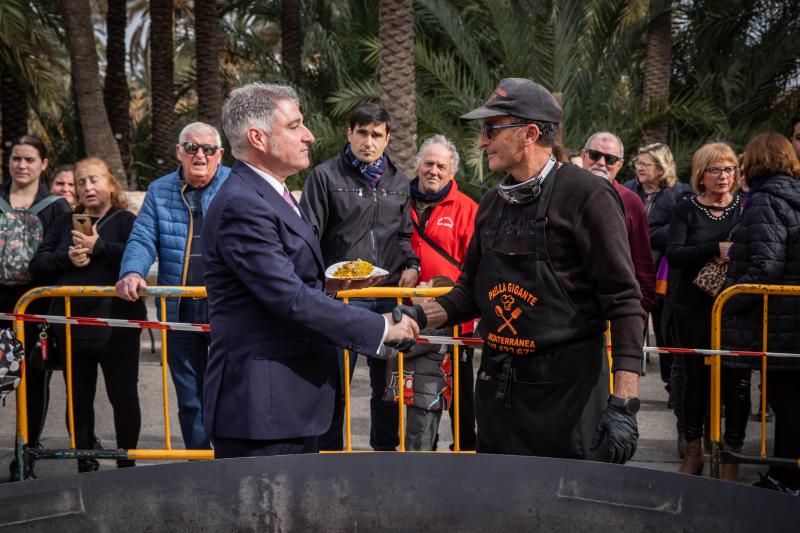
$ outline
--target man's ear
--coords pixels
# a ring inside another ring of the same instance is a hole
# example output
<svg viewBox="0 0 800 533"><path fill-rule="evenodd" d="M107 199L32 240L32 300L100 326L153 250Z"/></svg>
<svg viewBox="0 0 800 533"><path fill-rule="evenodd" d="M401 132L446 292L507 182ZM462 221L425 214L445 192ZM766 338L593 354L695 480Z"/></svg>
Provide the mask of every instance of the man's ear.
<svg viewBox="0 0 800 533"><path fill-rule="evenodd" d="M255 128L249 128L247 132L246 136L250 145L259 152L268 153L269 151L269 139L265 133L259 129Z"/></svg>
<svg viewBox="0 0 800 533"><path fill-rule="evenodd" d="M525 129L526 132L525 137L525 142L526 146L529 146L535 144L541 136L539 128L534 124L529 124ZM529 127L533 125L533 128Z"/></svg>

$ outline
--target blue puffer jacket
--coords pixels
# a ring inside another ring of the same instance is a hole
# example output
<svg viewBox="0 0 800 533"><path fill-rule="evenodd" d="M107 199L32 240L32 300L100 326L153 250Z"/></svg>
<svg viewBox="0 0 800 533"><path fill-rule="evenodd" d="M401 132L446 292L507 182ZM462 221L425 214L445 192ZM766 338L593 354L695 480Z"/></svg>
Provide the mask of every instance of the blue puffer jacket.
<svg viewBox="0 0 800 533"><path fill-rule="evenodd" d="M120 278L130 273L137 273L145 278L157 255L159 262L157 285L178 286L184 284L187 243L190 235L189 227L190 223L189 211L182 194L182 169L180 165L176 171L161 177L151 183L146 194L140 211L127 242L120 270ZM230 173L230 168L220 164L214 178L204 190L202 198L202 208L205 215L211 201ZM167 321L177 320L177 299L167 299Z"/></svg>

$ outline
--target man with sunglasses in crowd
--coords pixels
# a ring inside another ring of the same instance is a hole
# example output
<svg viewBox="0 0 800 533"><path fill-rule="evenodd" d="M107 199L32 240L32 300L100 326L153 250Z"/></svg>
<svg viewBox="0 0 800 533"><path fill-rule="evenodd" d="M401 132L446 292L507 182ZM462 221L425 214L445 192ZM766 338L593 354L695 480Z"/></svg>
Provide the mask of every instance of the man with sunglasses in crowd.
<svg viewBox="0 0 800 533"><path fill-rule="evenodd" d="M648 314L655 303L655 281L656 275L650 243L648 218L642 199L615 179L623 164L624 150L622 140L611 132L601 131L590 136L581 152L583 168L610 181L621 198L624 206L626 227L635 273L642 295L641 303L644 311Z"/></svg>
<svg viewBox="0 0 800 533"><path fill-rule="evenodd" d="M218 130L209 124L196 122L188 125L181 131L175 153L180 163L175 171L157 179L150 184L127 244L121 265L120 278L116 285L116 293L122 299L133 301L139 298L138 290L147 288L145 277L158 256L158 286L203 286L202 243L200 239L204 217L210 203L230 173L230 168L220 164L224 152ZM202 389L210 336L203 332L167 331L168 362L178 401L180 426L186 449L207 449L211 446L202 421ZM203 298L173 298L167 300L166 320L173 322L208 323L207 301Z"/></svg>
<svg viewBox="0 0 800 533"><path fill-rule="evenodd" d="M557 163L552 151L563 110L547 89L526 78L502 79L485 104L460 118L465 121L484 120L477 147L487 153L489 169L505 175L483 198L476 216L475 230L457 286L449 294L421 305L399 307L417 321L420 328L453 325L480 315L478 330L485 343L475 388L478 452L595 459L623 463L633 456L637 441L638 382L641 365L644 315L627 240L622 202L609 182L573 165ZM611 322L613 353L614 389L611 397L604 337L607 319Z"/></svg>

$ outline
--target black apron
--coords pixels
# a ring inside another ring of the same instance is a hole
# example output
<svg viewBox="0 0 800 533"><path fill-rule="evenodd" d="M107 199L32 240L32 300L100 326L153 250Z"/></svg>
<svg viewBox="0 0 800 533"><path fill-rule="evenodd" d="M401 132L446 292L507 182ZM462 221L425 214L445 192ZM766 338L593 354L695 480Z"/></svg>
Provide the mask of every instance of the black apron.
<svg viewBox="0 0 800 533"><path fill-rule="evenodd" d="M586 458L593 431L609 394L608 367L603 337L604 323L600 320L589 321L578 309L557 278L549 258L546 239L547 222L546 213L558 169L554 167L542 185L541 197L532 205L514 206L504 203L500 216L484 226L482 238L483 247L475 284L475 297L481 309L480 333L485 343L475 391L475 405L478 430L478 452L532 455L574 458Z"/></svg>

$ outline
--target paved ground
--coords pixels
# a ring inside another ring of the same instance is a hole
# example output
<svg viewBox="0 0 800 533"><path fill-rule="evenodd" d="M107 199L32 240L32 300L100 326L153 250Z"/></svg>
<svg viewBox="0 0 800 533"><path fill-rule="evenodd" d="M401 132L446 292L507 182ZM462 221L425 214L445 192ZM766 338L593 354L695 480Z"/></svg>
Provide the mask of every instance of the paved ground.
<svg viewBox="0 0 800 533"><path fill-rule="evenodd" d="M639 447L632 465L674 472L678 466L673 413L666 408L666 394L658 373L658 360L656 355L647 365L647 374L641 379L640 394L643 404L638 420L640 433ZM143 335L139 388L143 415L140 448L162 448L164 443L164 435L161 396L160 344L156 333L155 353L151 353L150 339L145 331ZM352 392L353 402L352 428L354 449L368 450L369 416L369 393L368 370L363 356L359 360L354 376ZM48 418L42 438L43 445L48 448L69 447L64 421L65 405L65 389L61 373L56 373L51 382L51 400ZM0 483L7 480L7 466L13 454L15 419L15 397L9 396L4 407L0 407L0 427L5 428L0 440ZM96 432L105 448L115 448L112 412L106 397L101 375L96 402ZM44 478L74 474L77 470L74 461L62 460L49 460L37 462L36 471L39 478ZM170 417L172 445L178 449L182 444L177 418L177 408L170 382ZM755 454L758 450L759 427L757 423L750 422L745 452ZM440 449L446 449L452 441L449 419L445 414L440 427ZM756 481L758 468L746 466L742 468L744 481ZM114 468L114 461L101 461L101 469ZM768 424L768 436L773 432L772 424ZM754 406L758 398L754 394ZM148 463L140 462L141 467Z"/></svg>

